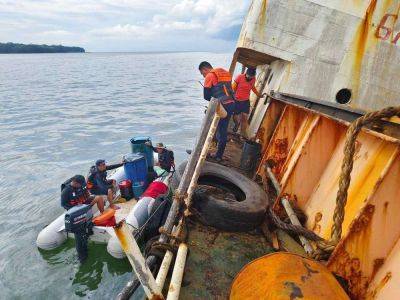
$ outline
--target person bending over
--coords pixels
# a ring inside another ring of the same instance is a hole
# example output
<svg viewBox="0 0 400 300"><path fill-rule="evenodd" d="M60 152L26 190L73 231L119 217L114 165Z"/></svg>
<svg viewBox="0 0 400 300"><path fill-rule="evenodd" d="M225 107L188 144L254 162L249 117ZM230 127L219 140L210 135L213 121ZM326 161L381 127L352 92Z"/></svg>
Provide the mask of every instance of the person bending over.
<svg viewBox="0 0 400 300"><path fill-rule="evenodd" d="M231 116L233 114L235 105L234 97L232 87L232 76L228 71L222 68L213 68L209 62L203 61L198 67L200 72L204 78L204 98L206 101L210 101L212 97L216 98L221 104L227 112L227 117L219 119L216 135L218 143L217 152L210 156L217 161L221 161L224 153L227 141L228 127Z"/></svg>
<svg viewBox="0 0 400 300"><path fill-rule="evenodd" d="M145 144L150 147L151 147L154 152L158 153L158 165L163 169L169 172L171 171L171 168L175 168L174 155L173 151L166 148L163 144L164 143L157 143L155 148L152 146L150 142L146 142Z"/></svg>

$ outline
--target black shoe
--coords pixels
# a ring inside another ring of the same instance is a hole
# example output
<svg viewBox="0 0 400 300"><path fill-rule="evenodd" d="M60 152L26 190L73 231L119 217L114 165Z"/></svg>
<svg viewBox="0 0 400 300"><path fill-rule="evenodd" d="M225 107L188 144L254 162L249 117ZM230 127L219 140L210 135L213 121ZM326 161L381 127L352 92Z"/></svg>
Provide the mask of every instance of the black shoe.
<svg viewBox="0 0 400 300"><path fill-rule="evenodd" d="M186 149L186 153L190 155L192 152L192 150L190 149Z"/></svg>

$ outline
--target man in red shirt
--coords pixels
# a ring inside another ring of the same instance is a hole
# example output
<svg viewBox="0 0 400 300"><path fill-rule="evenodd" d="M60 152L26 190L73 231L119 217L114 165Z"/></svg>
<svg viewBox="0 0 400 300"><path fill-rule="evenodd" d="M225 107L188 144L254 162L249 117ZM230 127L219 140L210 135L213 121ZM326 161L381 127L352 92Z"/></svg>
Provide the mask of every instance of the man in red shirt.
<svg viewBox="0 0 400 300"><path fill-rule="evenodd" d="M217 161L221 161L227 142L227 134L230 117L234 112L235 104L232 87L232 76L228 71L222 68L213 68L210 63L205 61L199 64L199 70L205 79L204 84L204 100L210 101L212 97L217 98L227 112L227 117L219 120L216 135L218 142L218 146L216 154L210 156Z"/></svg>
<svg viewBox="0 0 400 300"><path fill-rule="evenodd" d="M237 132L239 125L241 125L241 136L246 138L246 134L248 122L248 117L250 109L250 100L249 102L250 92L253 91L258 97L262 97L266 94L261 95L255 87L255 82L256 68L248 68L245 74L241 74L237 76L233 83L232 87L235 92L235 97L236 103L235 108L234 117L233 117L235 125L233 129L234 132Z"/></svg>

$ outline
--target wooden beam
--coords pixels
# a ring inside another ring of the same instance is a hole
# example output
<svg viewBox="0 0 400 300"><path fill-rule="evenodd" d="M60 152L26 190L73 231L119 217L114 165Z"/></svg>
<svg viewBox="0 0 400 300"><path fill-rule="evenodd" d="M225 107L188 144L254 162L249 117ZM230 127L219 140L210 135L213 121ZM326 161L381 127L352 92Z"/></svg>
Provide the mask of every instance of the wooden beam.
<svg viewBox="0 0 400 300"><path fill-rule="evenodd" d="M137 277L142 285L146 295L150 299L164 299L164 298L161 292L161 288L157 285L154 277L151 271L148 267L137 243L127 225L125 221L123 221L114 228L115 232L120 242L122 248L126 254L132 266Z"/></svg>
<svg viewBox="0 0 400 300"><path fill-rule="evenodd" d="M234 53L233 57L229 70L230 74L233 76L236 66L237 61L239 56L239 49L236 49L235 53Z"/></svg>

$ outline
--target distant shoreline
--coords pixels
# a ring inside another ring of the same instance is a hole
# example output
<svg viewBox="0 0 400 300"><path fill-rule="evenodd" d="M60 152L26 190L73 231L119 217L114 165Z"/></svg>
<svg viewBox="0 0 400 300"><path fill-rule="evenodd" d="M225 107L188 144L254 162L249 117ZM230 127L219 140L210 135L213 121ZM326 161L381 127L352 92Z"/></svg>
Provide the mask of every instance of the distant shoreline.
<svg viewBox="0 0 400 300"><path fill-rule="evenodd" d="M221 54L228 54L230 55L232 51L205 51L207 50L201 51L184 51L186 50L178 51L167 51L169 50L163 51L86 51L82 52L40 52L36 53L32 52L28 53L24 52L18 53L4 53L0 52L0 55L5 54L66 54L64 53L69 54L67 53L74 54L112 54L116 55L121 54L136 54L141 55L162 54L176 54L183 53L181 54L190 53L200 53Z"/></svg>
<svg viewBox="0 0 400 300"><path fill-rule="evenodd" d="M31 44L9 43L0 43L0 54L24 54L47 53L85 53L85 49L81 47L56 45L49 45L41 44L43 45Z"/></svg>

